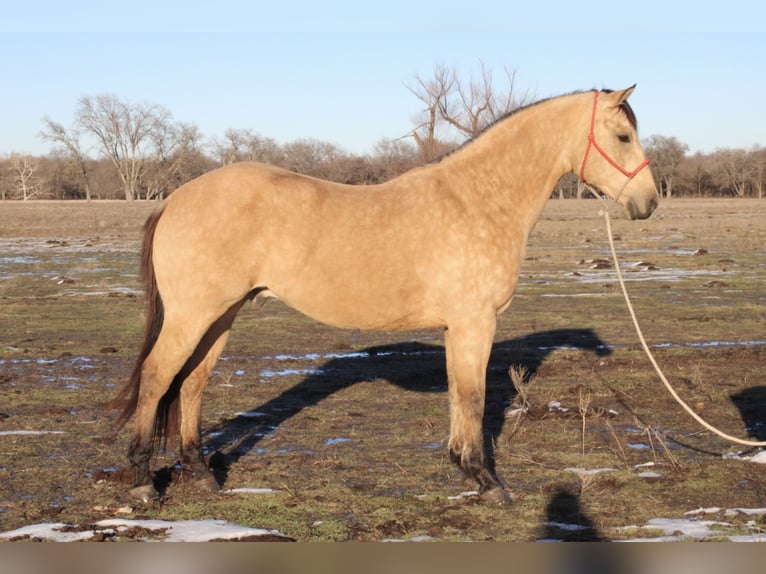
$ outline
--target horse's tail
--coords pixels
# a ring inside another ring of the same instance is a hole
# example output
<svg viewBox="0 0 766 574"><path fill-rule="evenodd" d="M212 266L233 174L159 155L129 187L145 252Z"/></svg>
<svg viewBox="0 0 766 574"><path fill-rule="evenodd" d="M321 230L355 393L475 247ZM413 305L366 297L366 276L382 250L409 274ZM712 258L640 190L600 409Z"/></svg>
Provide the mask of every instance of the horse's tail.
<svg viewBox="0 0 766 574"><path fill-rule="evenodd" d="M147 220L144 226L144 234L142 248L141 273L144 285L146 298L146 319L143 342L131 375L127 383L109 405L110 410L117 409L121 411L117 421L117 430L123 427L136 411L141 383L141 373L143 365L153 348L158 338L163 324L164 314L164 305L157 286L153 262L153 249L154 237L157 225L164 211L164 206L154 212ZM155 435L162 434L162 426L166 425L168 420L167 412L169 406L164 398L158 408L157 426L155 430ZM160 413L164 409L166 413Z"/></svg>

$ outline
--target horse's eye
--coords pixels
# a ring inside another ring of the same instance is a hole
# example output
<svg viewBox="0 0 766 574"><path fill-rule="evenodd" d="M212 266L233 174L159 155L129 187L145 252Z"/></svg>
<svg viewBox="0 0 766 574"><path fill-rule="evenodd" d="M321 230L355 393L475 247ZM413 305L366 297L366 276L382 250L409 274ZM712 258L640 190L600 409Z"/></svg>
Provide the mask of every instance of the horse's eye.
<svg viewBox="0 0 766 574"><path fill-rule="evenodd" d="M625 134L619 134L618 137L619 141L623 143L630 143L631 139L629 135Z"/></svg>

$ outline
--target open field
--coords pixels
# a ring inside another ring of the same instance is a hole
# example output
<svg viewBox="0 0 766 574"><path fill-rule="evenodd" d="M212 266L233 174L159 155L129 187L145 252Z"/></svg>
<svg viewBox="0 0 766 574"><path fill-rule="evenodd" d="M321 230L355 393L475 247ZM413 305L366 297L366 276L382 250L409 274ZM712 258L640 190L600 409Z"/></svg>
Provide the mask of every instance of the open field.
<svg viewBox="0 0 766 574"><path fill-rule="evenodd" d="M300 541L412 539L460 540L611 539L651 538L685 528L655 519L690 519L708 540L760 533L766 526L761 510L766 506L766 466L747 459L758 454L704 432L664 391L639 346L611 266L599 202L553 200L532 234L519 288L510 309L500 318L489 374L485 424L498 475L516 499L511 507L489 507L463 492L469 487L447 456L448 417L442 333L435 331L384 333L339 330L320 325L275 302L243 309L203 401L203 437L225 493L212 495L192 491L170 451L154 463L168 489L161 503L138 504L128 499L123 480L129 429L113 434L114 415L103 408L129 374L141 335L143 306L138 279L139 230L153 203L0 202L0 532L40 523L67 523L74 532L108 518L179 520L219 519L246 526L273 529ZM663 203L650 220L629 223L611 206L616 244L638 317L662 367L681 395L708 421L737 436L766 440L766 200L675 200ZM526 369L524 406L508 375L511 366ZM123 537L147 535L138 527Z"/></svg>

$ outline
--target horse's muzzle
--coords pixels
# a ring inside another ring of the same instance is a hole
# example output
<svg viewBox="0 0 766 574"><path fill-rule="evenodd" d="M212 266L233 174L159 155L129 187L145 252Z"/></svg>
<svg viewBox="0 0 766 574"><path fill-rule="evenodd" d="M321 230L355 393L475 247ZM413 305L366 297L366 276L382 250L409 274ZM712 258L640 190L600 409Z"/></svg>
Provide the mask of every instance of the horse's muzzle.
<svg viewBox="0 0 766 574"><path fill-rule="evenodd" d="M624 204L629 220L634 220L638 219L640 220L648 218L651 215L658 205L658 198L656 194L646 201L644 201L628 198Z"/></svg>

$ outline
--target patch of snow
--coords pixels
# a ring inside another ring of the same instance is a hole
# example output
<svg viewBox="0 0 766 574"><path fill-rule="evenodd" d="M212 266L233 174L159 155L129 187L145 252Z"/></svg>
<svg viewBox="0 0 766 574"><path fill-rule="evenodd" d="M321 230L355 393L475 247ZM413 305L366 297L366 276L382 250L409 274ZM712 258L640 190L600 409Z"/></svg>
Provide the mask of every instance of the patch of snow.
<svg viewBox="0 0 766 574"><path fill-rule="evenodd" d="M591 527L585 525L556 522L545 522L544 525L550 527L566 531L578 531L587 530Z"/></svg>
<svg viewBox="0 0 766 574"><path fill-rule="evenodd" d="M280 370L262 369L259 372L259 376L267 379L271 378L301 375L320 375L325 373L322 369L306 368L298 369L284 369Z"/></svg>
<svg viewBox="0 0 766 574"><path fill-rule="evenodd" d="M178 521L152 520L132 520L119 518L102 520L94 524L92 528L77 532L65 532L72 526L62 523L46 523L27 526L11 531L0 533L0 539L12 539L24 537L35 539L62 542L84 541L93 538L97 532L103 532L119 534L133 528L140 528L151 531L156 531L161 540L168 542L204 542L214 540L234 540L249 537L267 536L272 537L285 537L280 531L247 527L215 519Z"/></svg>
<svg viewBox="0 0 766 574"><path fill-rule="evenodd" d="M350 438L343 437L339 437L337 438L331 438L326 440L325 443L326 446L331 446L336 444L347 443L345 442L350 442L353 440Z"/></svg>
<svg viewBox="0 0 766 574"><path fill-rule="evenodd" d="M247 527L215 519L178 521L148 520L106 519L98 522L95 526L119 529L127 529L138 527L150 530L167 530L165 541L170 542L203 542L218 539L229 540L253 536L283 536L279 531Z"/></svg>
<svg viewBox="0 0 766 574"><path fill-rule="evenodd" d="M395 539L391 538L382 540L382 542L396 543L409 542L421 542L433 540L433 537L426 535L417 536L407 539Z"/></svg>
<svg viewBox="0 0 766 574"><path fill-rule="evenodd" d="M255 418L264 417L268 416L268 414L256 411L249 411L245 412L241 412L237 413L236 414L237 417L248 418Z"/></svg>
<svg viewBox="0 0 766 574"><path fill-rule="evenodd" d="M721 507L709 507L705 508L701 507L700 508L684 513L685 516L693 516L703 514L715 514L721 511Z"/></svg>
<svg viewBox="0 0 766 574"><path fill-rule="evenodd" d="M452 496L448 496L449 501L450 500L459 500L465 498L474 497L479 495L478 491L474 490L472 491L464 491L460 493L457 495Z"/></svg>
<svg viewBox="0 0 766 574"><path fill-rule="evenodd" d="M62 542L72 542L86 540L94 536L94 531L76 532L66 532L64 531L69 525L62 523L41 523L43 524L30 525L11 531L0 533L0 539L10 540L13 539L27 537L34 540L52 540Z"/></svg>
<svg viewBox="0 0 766 574"><path fill-rule="evenodd" d="M582 468L569 467L564 469L564 471L571 472L580 475L594 475L609 472L613 472L617 470L613 468L582 469Z"/></svg>
<svg viewBox="0 0 766 574"><path fill-rule="evenodd" d="M170 542L202 542L214 540L233 540L263 536L270 537L285 537L280 531L244 526L217 519L180 521L150 520L135 520L115 518L98 521L90 527L83 528L63 523L45 523L27 526L11 531L0 533L0 541L24 538L60 542L86 541L101 533L108 534L119 539L120 535L134 528L140 528L155 533L146 540ZM766 534L758 532L754 521L747 524L756 532L749 534L727 535L725 528L734 526L726 522L698 520L697 516L720 513L723 509L716 507L700 508L685 513L686 518L656 518L649 520L645 526L627 526L622 529L650 529L662 531L663 535L651 538L639 538L615 540L625 542L669 542L687 540L701 540L709 538L725 538L735 542L766 542ZM757 516L766 515L766 508L737 508L724 511L727 517L742 514ZM566 531L577 531L587 529L582 525L547 521L544 525ZM431 536L418 536L406 539L384 539L385 542L415 542L433 540ZM477 496L478 491L467 491L448 498L454 500ZM232 492L270 490L266 489L232 489ZM314 521L313 526L320 526L324 521ZM118 508L115 514L124 510Z"/></svg>
<svg viewBox="0 0 766 574"><path fill-rule="evenodd" d="M558 401L552 400L554 401L550 401L547 405L549 409L549 411L557 411L563 413L569 412L571 410L567 407L565 407Z"/></svg>
<svg viewBox="0 0 766 574"><path fill-rule="evenodd" d="M722 456L723 459L728 459L748 461L761 464L766 464L766 451L761 451L757 453L751 457L746 456L742 456L741 450L740 451L725 453Z"/></svg>
<svg viewBox="0 0 766 574"><path fill-rule="evenodd" d="M744 514L750 516L759 516L766 515L766 508L735 508L726 510L725 516L730 517L736 516L739 514Z"/></svg>
<svg viewBox="0 0 766 574"><path fill-rule="evenodd" d="M649 538L640 538L628 540L634 542L664 542L677 541L687 539L704 539L713 536L720 536L721 532L710 528L713 526L730 526L729 523L713 521L700 521L684 519L654 518L649 520L647 524L641 527L647 529L658 529L664 531L664 536Z"/></svg>
<svg viewBox="0 0 766 574"><path fill-rule="evenodd" d="M133 513L135 509L130 506L124 506L117 508L113 508L101 505L96 505L91 509L97 512L110 513L114 515L125 514L125 515Z"/></svg>
<svg viewBox="0 0 766 574"><path fill-rule="evenodd" d="M265 494L279 493L282 491L278 490L269 488L260 488L244 487L242 488L236 488L225 490L224 493L229 494L258 494L256 495Z"/></svg>
<svg viewBox="0 0 766 574"><path fill-rule="evenodd" d="M742 458L740 450L735 452L733 452L725 453L721 456L723 460L730 459L741 460Z"/></svg>

